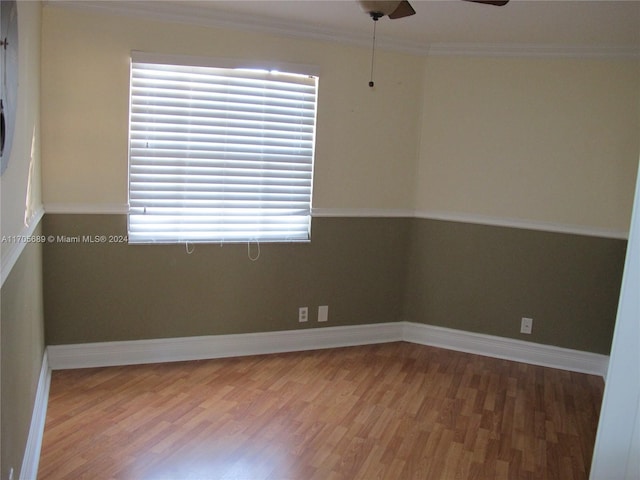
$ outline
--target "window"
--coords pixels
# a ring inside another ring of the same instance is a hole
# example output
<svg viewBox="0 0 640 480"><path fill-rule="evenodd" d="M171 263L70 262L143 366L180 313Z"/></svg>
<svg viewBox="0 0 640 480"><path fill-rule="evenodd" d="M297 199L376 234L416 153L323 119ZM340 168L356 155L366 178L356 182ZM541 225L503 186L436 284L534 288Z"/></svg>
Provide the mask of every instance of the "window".
<svg viewBox="0 0 640 480"><path fill-rule="evenodd" d="M209 66L200 59L163 57L133 51L131 70L129 138L129 241L135 243L308 241L310 237L311 204L315 130L317 77L306 72L302 74L222 66Z"/></svg>

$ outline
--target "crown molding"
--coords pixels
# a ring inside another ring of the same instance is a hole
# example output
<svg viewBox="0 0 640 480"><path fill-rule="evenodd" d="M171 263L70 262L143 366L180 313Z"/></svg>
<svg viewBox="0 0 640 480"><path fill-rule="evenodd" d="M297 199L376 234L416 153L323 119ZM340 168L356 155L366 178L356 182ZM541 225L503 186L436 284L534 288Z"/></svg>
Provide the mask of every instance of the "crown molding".
<svg viewBox="0 0 640 480"><path fill-rule="evenodd" d="M529 57L565 58L640 59L640 48L624 46L583 46L528 44L497 44L463 43L436 43L429 46L427 54L433 56L451 56Z"/></svg>
<svg viewBox="0 0 640 480"><path fill-rule="evenodd" d="M124 2L120 1L78 0L45 0L43 5L79 9L99 13L117 15L207 27L225 28L336 43L370 48L372 36L309 24L296 25L285 21L218 11L192 4L188 5L178 5L173 2L162 2L133 0ZM376 48L425 56L428 50L422 43L390 38L378 38Z"/></svg>
<svg viewBox="0 0 640 480"><path fill-rule="evenodd" d="M296 25L285 21L218 11L194 4L179 5L174 2L132 0L128 1L70 0L44 0L43 5L48 6L71 8L107 14L209 27L233 29L356 46L370 49L371 39L369 34L363 34L309 24ZM421 56L461 56L583 58L599 58L640 59L640 47L618 46L589 46L522 44L435 43L429 44L387 37L377 39L376 48Z"/></svg>

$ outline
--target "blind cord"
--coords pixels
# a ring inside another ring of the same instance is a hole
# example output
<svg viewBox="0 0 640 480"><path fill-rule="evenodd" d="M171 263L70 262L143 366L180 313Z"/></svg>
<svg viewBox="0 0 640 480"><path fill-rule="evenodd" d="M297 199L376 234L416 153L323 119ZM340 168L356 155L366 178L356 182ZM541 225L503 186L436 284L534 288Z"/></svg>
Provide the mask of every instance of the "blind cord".
<svg viewBox="0 0 640 480"><path fill-rule="evenodd" d="M254 241L257 247L257 253L255 257L251 255L251 241L247 242L247 254L249 259L254 262L260 258L261 252L260 242L257 240ZM194 252L196 246L191 243L187 241L185 244L185 249L187 254L190 255ZM223 245L221 242L220 246L222 247Z"/></svg>
<svg viewBox="0 0 640 480"><path fill-rule="evenodd" d="M257 246L257 255L254 257L252 257L251 252L251 241L247 242L247 254L249 259L253 262L257 261L259 258L261 253L260 248L260 244L258 240L254 240Z"/></svg>

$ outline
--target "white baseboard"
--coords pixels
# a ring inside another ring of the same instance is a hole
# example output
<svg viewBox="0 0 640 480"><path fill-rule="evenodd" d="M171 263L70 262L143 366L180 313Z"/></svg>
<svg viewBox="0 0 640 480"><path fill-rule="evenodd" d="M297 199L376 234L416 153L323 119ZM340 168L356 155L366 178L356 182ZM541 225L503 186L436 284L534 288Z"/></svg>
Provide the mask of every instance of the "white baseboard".
<svg viewBox="0 0 640 480"><path fill-rule="evenodd" d="M602 376L606 380L609 356L519 340L476 333L417 323L403 322L403 337L406 341L464 352L565 370Z"/></svg>
<svg viewBox="0 0 640 480"><path fill-rule="evenodd" d="M37 478L41 447L45 424L51 376L51 370L48 361L48 355L45 350L43 357L41 369L38 382L28 437L19 477L20 480L32 480Z"/></svg>
<svg viewBox="0 0 640 480"><path fill-rule="evenodd" d="M268 332L159 339L67 345L55 345L47 347L51 369L63 369L194 360L287 352L341 347L390 342L402 340L402 324L398 322L357 326L331 327Z"/></svg>
<svg viewBox="0 0 640 480"><path fill-rule="evenodd" d="M608 356L511 339L409 322L393 322L389 323L241 334L190 337L51 346L47 348L50 369L66 369L206 359L352 346L399 341L404 341L577 372L606 376Z"/></svg>

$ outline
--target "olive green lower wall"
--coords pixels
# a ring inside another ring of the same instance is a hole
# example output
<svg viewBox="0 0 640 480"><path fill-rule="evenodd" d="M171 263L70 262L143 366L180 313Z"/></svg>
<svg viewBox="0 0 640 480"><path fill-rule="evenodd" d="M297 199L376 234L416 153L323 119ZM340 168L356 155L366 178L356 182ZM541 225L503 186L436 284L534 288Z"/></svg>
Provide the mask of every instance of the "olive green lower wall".
<svg viewBox="0 0 640 480"><path fill-rule="evenodd" d="M406 219L314 219L312 225L312 242L305 244L262 244L257 262L248 259L247 244L195 244L193 253L188 255L184 245L129 245L125 243L82 243L82 235L126 235L126 215L56 215L46 214L44 221L45 234L56 239L44 246L44 284L47 345L271 331L317 327L317 306L329 305L329 322L321 325L334 326L388 322L402 318L406 254L408 247L410 221ZM298 307L309 306L309 322L302 324L298 323ZM78 243L63 243L62 236L81 237ZM257 255L257 246L251 244L251 256Z"/></svg>
<svg viewBox="0 0 640 480"><path fill-rule="evenodd" d="M578 235L434 220L417 220L412 230L405 307L405 320L602 354L609 354L615 322L627 241ZM534 318L533 330L531 335L519 334L521 317Z"/></svg>
<svg viewBox="0 0 640 480"><path fill-rule="evenodd" d="M196 245L189 255L183 245L129 245L125 243L108 243L109 236L126 235L126 215L76 215L46 214L43 231L54 240L44 245L44 285L47 345L287 330L323 326L358 325L406 320L604 354L608 354L615 320L626 242L622 240L432 220L403 218L313 218L311 244L262 244L258 261L249 260L246 245ZM518 333L523 315L535 319L532 336ZM329 304L329 323L317 324L317 306ZM309 323L299 324L297 319L299 306L310 307ZM88 243L82 236L107 236L107 243ZM255 245L251 245L251 255L258 253Z"/></svg>
<svg viewBox="0 0 640 480"><path fill-rule="evenodd" d="M1 344L1 433L2 443L1 466L1 479L9 478L10 469L14 469L14 480L19 477L32 417L33 409L44 352L44 338L42 286L42 245L37 243L31 243L26 245L18 260L12 269L1 289L1 324L0 328ZM37 228L33 235L39 236L40 232Z"/></svg>

